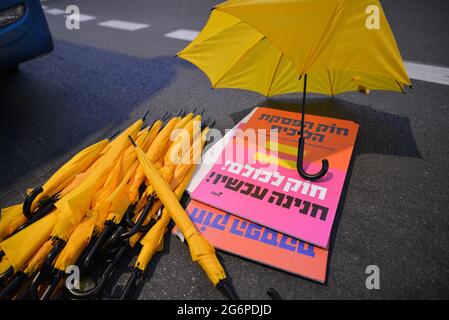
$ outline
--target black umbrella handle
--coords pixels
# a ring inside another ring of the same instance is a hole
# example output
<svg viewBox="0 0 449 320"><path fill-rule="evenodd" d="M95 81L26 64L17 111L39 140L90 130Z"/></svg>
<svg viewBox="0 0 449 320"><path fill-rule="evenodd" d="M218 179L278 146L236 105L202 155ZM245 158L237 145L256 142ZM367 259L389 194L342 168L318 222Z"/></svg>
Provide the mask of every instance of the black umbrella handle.
<svg viewBox="0 0 449 320"><path fill-rule="evenodd" d="M38 195L44 191L42 187L40 186L41 187L36 187L32 192L27 195L23 203L23 214L24 214L26 218L30 219L32 216L32 212L31 207L33 202Z"/></svg>
<svg viewBox="0 0 449 320"><path fill-rule="evenodd" d="M319 172L312 174L307 173L304 169L303 167L304 147L304 140L302 137L299 139L299 143L297 159L297 170L300 176L305 179L311 181L315 181L320 179L326 175L328 171L329 167L329 162L327 159L323 159L322 162L322 167Z"/></svg>
<svg viewBox="0 0 449 320"><path fill-rule="evenodd" d="M305 117L306 102L307 82L307 73L304 76L304 84L302 102L301 115L301 119L300 136L298 144L297 165L297 170L300 176L305 179L311 181L315 181L320 179L325 176L328 171L329 167L329 163L327 159L322 159L322 167L318 173L312 174L307 173L303 168L304 150L305 141L304 137Z"/></svg>

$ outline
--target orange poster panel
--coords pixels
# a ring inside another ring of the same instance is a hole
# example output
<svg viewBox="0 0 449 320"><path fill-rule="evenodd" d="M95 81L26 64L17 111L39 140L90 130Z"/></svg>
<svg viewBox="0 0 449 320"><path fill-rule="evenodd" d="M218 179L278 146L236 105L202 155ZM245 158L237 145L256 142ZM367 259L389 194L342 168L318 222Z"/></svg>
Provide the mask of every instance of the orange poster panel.
<svg viewBox="0 0 449 320"><path fill-rule="evenodd" d="M328 257L328 251L262 226L222 211L194 200L191 200L186 210L190 217L204 237L218 249L267 265L322 283L325 282ZM174 230L175 235L178 231Z"/></svg>

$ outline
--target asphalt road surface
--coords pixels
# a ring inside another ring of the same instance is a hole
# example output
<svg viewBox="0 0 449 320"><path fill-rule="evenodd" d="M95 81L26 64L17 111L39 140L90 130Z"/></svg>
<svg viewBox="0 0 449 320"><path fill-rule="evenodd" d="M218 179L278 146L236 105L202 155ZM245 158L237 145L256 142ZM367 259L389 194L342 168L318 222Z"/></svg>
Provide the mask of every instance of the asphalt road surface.
<svg viewBox="0 0 449 320"><path fill-rule="evenodd" d="M427 72L427 81L413 80L413 90L404 95L395 93L377 92L367 96L353 93L332 98L313 96L308 109L310 113L357 121L361 126L350 171L333 232L327 282L323 285L265 266L224 253L220 254L238 294L245 299L267 299L266 289L274 286L285 299L412 299L449 298L449 90L447 72L449 65L449 18L449 2L445 0L383 0L383 5L404 59L425 68L415 78L426 78L422 74ZM48 56L23 64L18 74L0 80L0 208L22 201L25 188L38 185L75 152L129 124L148 109L155 120L167 111L206 109L205 117L216 120L218 129L231 128L256 105L267 105L277 107L297 105L297 97L293 95L277 99L266 99L254 93L236 90L211 90L208 80L197 68L175 57L176 53L187 45L188 40L170 38L164 35L180 29L199 31L207 19L210 9L216 2L208 0L100 0L64 1L50 0L43 3L47 8L47 17L55 42L55 51ZM135 297L141 299L219 299L224 298L209 282L198 266L191 262L188 250L177 238L168 235L165 250L151 264L144 282L137 286ZM66 30L63 11L69 4L78 4L84 17L80 30ZM368 290L365 285L367 265L377 265L380 269L380 290ZM131 255L122 265L116 277L121 285L128 278L130 270ZM432 65L441 67L443 81L432 81L439 76Z"/></svg>

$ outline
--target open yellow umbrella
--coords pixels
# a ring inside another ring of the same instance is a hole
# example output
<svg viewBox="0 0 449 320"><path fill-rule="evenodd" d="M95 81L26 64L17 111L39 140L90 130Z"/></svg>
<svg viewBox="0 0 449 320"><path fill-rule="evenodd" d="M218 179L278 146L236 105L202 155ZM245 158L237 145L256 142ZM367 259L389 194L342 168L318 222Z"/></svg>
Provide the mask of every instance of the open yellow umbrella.
<svg viewBox="0 0 449 320"><path fill-rule="evenodd" d="M255 91L267 96L298 92L303 92L303 101L297 167L299 174L304 178L310 180L320 179L327 173L328 161L323 159L322 168L318 173L308 174L303 168L305 99L307 91L334 96L340 93L351 91L386 90L404 92L404 87L411 84L406 72L394 38L379 0L231 0L218 5L213 9L208 22L197 38L186 47L178 56L196 65L207 75L213 88L235 88Z"/></svg>

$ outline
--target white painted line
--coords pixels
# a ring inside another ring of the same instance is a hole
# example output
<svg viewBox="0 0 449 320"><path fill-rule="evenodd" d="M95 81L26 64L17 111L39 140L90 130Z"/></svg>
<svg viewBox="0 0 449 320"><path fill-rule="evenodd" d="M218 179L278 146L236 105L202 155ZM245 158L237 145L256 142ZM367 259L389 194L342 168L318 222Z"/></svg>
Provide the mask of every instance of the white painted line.
<svg viewBox="0 0 449 320"><path fill-rule="evenodd" d="M118 20L107 20L109 21L104 21L98 24L101 26L103 26L118 29L132 31L134 31L149 27L151 25L146 24L130 22Z"/></svg>
<svg viewBox="0 0 449 320"><path fill-rule="evenodd" d="M48 9L44 11L47 13L53 15L58 15L65 14L65 10L57 9L58 8L54 8L52 9Z"/></svg>
<svg viewBox="0 0 449 320"><path fill-rule="evenodd" d="M47 10L49 8L47 6L43 5L41 6L43 10Z"/></svg>
<svg viewBox="0 0 449 320"><path fill-rule="evenodd" d="M179 29L172 32L165 34L165 37L190 41L194 40L197 36L199 32L200 31L193 30L183 29Z"/></svg>
<svg viewBox="0 0 449 320"><path fill-rule="evenodd" d="M410 78L424 81L446 85L449 85L449 68L433 66L421 64L410 62L403 62Z"/></svg>
<svg viewBox="0 0 449 320"><path fill-rule="evenodd" d="M88 21L96 19L96 17L94 16L87 15L83 14L79 14L79 21L82 22Z"/></svg>

